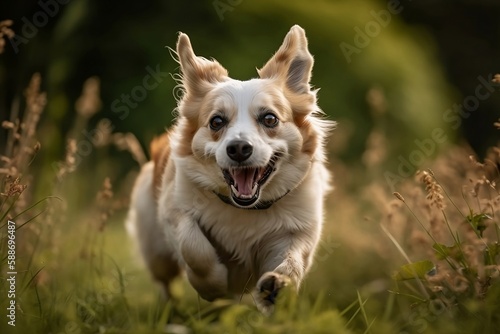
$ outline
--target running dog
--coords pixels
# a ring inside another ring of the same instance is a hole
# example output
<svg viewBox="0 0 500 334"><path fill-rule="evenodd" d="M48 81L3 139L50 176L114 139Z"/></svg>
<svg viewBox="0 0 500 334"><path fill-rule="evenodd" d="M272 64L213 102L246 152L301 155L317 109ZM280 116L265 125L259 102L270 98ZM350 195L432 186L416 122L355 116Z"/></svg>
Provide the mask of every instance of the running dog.
<svg viewBox="0 0 500 334"><path fill-rule="evenodd" d="M161 283L168 297L171 280L183 272L202 298L209 301L230 295L254 292L258 308L265 313L272 312L278 291L288 284L298 289L311 264L321 235L324 198L330 188L330 175L326 167L325 140L334 123L325 119L317 104L316 91L309 85L313 63L304 30L295 24L289 31L279 49L258 72L258 78L242 81L231 79L226 69L217 62L195 55L187 34L179 33L176 51L181 72L178 82L184 93L179 100L175 125L151 144L151 161L143 166L134 188L126 226L138 244L142 257L154 279Z"/></svg>

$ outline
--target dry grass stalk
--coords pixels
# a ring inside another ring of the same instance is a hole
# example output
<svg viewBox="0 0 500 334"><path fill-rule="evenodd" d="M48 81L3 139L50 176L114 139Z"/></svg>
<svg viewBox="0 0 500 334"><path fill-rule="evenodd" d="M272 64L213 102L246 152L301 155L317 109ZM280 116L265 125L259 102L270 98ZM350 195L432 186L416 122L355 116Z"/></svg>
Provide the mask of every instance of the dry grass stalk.
<svg viewBox="0 0 500 334"><path fill-rule="evenodd" d="M2 20L4 21L0 21L0 53L1 55L4 51L6 42L6 38L8 39L12 39L15 35L14 31L10 28L12 26L13 22L12 20Z"/></svg>
<svg viewBox="0 0 500 334"><path fill-rule="evenodd" d="M4 155L0 156L0 176L3 176L3 185L6 189L3 194L7 197L15 197L10 215L14 216L25 209L29 201L30 194L24 190L31 184L27 181L30 177L28 173L29 166L41 148L41 145L36 136L37 127L46 104L46 97L45 93L40 91L41 81L40 73L35 73L32 77L27 88L24 93L26 104L21 120L19 116L19 103L14 103L12 108L11 119L2 122L2 127L7 130L8 134Z"/></svg>
<svg viewBox="0 0 500 334"><path fill-rule="evenodd" d="M41 78L39 73L35 73L31 79L28 87L25 92L26 106L22 121L14 116L14 119L2 122L2 127L9 132L6 149L1 159L2 165L0 169L0 174L9 175L14 178L22 175L35 155L41 149L41 144L36 138L36 130L41 116L46 104L46 93L40 92ZM18 114L17 107L14 107L12 115Z"/></svg>
<svg viewBox="0 0 500 334"><path fill-rule="evenodd" d="M492 78L492 82L499 84L500 84L500 74L495 74L493 80Z"/></svg>
<svg viewBox="0 0 500 334"><path fill-rule="evenodd" d="M386 159L388 154L387 150L388 144L387 139L384 133L379 130L375 129L369 134L366 145L366 149L363 153L362 160L365 165L370 168L381 165Z"/></svg>
<svg viewBox="0 0 500 334"><path fill-rule="evenodd" d="M97 124L95 130L96 135L94 136L93 141L94 145L97 147L103 147L109 145L112 141L112 137L113 125L112 125L110 120L105 118L106 119L101 119Z"/></svg>
<svg viewBox="0 0 500 334"><path fill-rule="evenodd" d="M100 97L100 80L96 77L91 77L85 81L83 85L82 91L75 104L76 117L70 131L68 133L67 138L78 139L81 137L83 132L87 126L90 118L100 111L102 104Z"/></svg>
<svg viewBox="0 0 500 334"><path fill-rule="evenodd" d="M79 115L87 119L88 119L98 112L102 106L102 102L100 98L100 82L99 78L95 77L91 77L85 81L82 92L81 96L77 100L75 104L75 108L78 114Z"/></svg>
<svg viewBox="0 0 500 334"><path fill-rule="evenodd" d="M399 200L403 202L405 202L405 200L403 196L398 192L394 192L393 195Z"/></svg>
<svg viewBox="0 0 500 334"><path fill-rule="evenodd" d="M106 223L110 216L114 213L112 202L114 195L111 182L109 177L106 177L103 183L101 188L96 196L96 205L98 209L98 231L101 232L104 230Z"/></svg>
<svg viewBox="0 0 500 334"><path fill-rule="evenodd" d="M366 96L366 100L372 112L375 116L379 116L385 114L387 110L387 103L386 99L385 94L382 88L378 86L374 86L368 90Z"/></svg>
<svg viewBox="0 0 500 334"><path fill-rule="evenodd" d="M66 147L64 162L60 163L59 167L57 171L56 178L60 181L67 175L75 171L77 166L76 164L77 158L77 147L75 139L68 139Z"/></svg>
<svg viewBox="0 0 500 334"><path fill-rule="evenodd" d="M114 133L111 141L115 144L118 149L123 150L130 152L135 161L137 161L141 166L147 162L146 156L139 142L135 136L131 133Z"/></svg>
<svg viewBox="0 0 500 334"><path fill-rule="evenodd" d="M4 193L0 193L1 196L8 197L14 197L18 195L21 195L27 187L27 185L20 184L20 178L18 177L16 178L12 181L10 181L11 177L7 177L6 181L6 190Z"/></svg>
<svg viewBox="0 0 500 334"><path fill-rule="evenodd" d="M366 149L362 156L363 163L368 167L372 168L381 165L387 158L388 152L387 148L389 145L385 134L385 130L380 126L376 126L369 135L366 144ZM373 118L376 123L379 123L382 117L387 111L387 104L385 95L382 88L375 86L368 90L366 96L366 100L370 109Z"/></svg>
<svg viewBox="0 0 500 334"><path fill-rule="evenodd" d="M426 199L430 201L431 205L434 205L438 210L442 210L445 208L443 192L441 186L437 184L432 175L432 171L417 171L417 176L421 179L419 180L425 184L425 189L427 193Z"/></svg>
<svg viewBox="0 0 500 334"><path fill-rule="evenodd" d="M44 210L33 202L33 178L30 166L37 154L41 149L41 145L37 138L37 128L46 105L46 94L41 91L41 77L39 73L35 73L31 78L29 84L24 92L25 106L21 113L20 103L16 98L12 105L10 119L2 122L2 126L7 132L7 139L5 150L0 158L0 174L1 186L4 190L0 195L0 215L4 215L9 219L14 219L17 226L26 225L19 233L19 241L16 245L17 251L24 256L35 253L37 245L41 244L40 237L41 230L45 225L34 223L33 218L42 214ZM23 263L29 264L29 260Z"/></svg>
<svg viewBox="0 0 500 334"><path fill-rule="evenodd" d="M500 190L498 185L500 178L500 146L491 148L483 162L478 161L468 148L451 148L433 163L433 170L420 171L417 175L417 180L425 185L425 191L408 181L400 186L404 191L406 199L398 192L393 193L395 197L409 209L411 214L404 216L398 216L398 212L391 214L391 220L385 223L390 228L405 226L408 232L400 235L401 245L409 251L408 255L415 259L430 259L437 267L436 273L426 277L427 287L433 298L443 298L446 307L454 307L461 300L477 299L482 300L488 295L491 286L500 284L500 258L498 217L500 217ZM417 196L409 196L411 189L418 190ZM415 219L420 223L415 225Z"/></svg>
<svg viewBox="0 0 500 334"><path fill-rule="evenodd" d="M498 121L494 122L494 124L495 128L500 130L500 119L499 117Z"/></svg>
<svg viewBox="0 0 500 334"><path fill-rule="evenodd" d="M106 177L103 182L100 189L96 194L91 213L87 219L88 223L88 229L85 230L83 240L79 254L80 258L84 260L91 260L95 257L102 245L97 241L102 240L102 232L104 232L107 222L114 212L114 208L113 204L114 194L110 178Z"/></svg>

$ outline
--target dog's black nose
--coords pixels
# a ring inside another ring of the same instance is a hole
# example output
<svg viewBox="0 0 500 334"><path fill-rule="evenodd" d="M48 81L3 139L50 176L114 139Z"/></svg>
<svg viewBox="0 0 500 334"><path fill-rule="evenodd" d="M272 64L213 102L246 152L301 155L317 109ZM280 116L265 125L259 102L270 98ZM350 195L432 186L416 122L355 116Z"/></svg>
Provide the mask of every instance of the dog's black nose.
<svg viewBox="0 0 500 334"><path fill-rule="evenodd" d="M242 162L246 160L252 155L253 151L253 146L250 142L242 140L233 140L227 145L226 150L228 156L233 160L237 162Z"/></svg>

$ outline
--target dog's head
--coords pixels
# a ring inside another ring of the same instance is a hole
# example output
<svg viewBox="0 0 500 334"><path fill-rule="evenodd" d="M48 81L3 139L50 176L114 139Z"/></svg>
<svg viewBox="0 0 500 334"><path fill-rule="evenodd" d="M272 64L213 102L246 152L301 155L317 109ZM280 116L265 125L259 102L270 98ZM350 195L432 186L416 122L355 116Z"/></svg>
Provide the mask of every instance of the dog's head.
<svg viewBox="0 0 500 334"><path fill-rule="evenodd" d="M229 198L236 207L247 208L256 207L260 204L277 200L299 185L306 176L313 161L323 159L323 140L329 124L318 117L320 111L316 104L316 91L311 90L309 83L314 59L307 49L307 41L304 30L298 26L293 26L278 51L258 72L259 78L246 81L239 81L230 78L226 69L217 62L196 56L187 35L180 33L177 45L177 53L182 72L181 85L184 91L178 106L179 117L177 126L180 134L174 149L184 162L183 167L189 178L198 185Z"/></svg>

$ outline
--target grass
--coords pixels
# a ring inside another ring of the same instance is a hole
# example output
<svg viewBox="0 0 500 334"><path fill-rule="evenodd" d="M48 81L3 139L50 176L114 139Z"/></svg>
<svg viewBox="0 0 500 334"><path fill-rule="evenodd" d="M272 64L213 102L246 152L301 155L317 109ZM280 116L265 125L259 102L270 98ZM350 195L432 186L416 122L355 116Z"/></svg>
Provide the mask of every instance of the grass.
<svg viewBox="0 0 500 334"><path fill-rule="evenodd" d="M133 176L112 180L106 176L113 158L95 148L95 154L101 160L91 172L85 170L85 161L80 162L76 145L77 135L99 108L97 96L90 96L91 103L79 102L86 107L79 111L72 137L68 140L66 156L50 174L35 164L43 150L37 139L38 122L47 98L39 89L41 78L35 74L27 91L26 109L22 121L16 112L2 125L8 132L9 140L0 171L4 188L0 200L0 252L1 256L0 307L3 311L0 333L416 333L493 333L500 324L499 254L500 232L499 225L500 201L498 164L500 160L499 148L493 148L485 163L477 162L466 148L452 147L430 164L432 168L401 184L395 197L385 188L383 177L373 179L351 192L338 176L337 189L328 200L324 235L312 269L299 296L286 292L280 295L276 312L267 318L256 310L250 297L222 300L211 303L201 300L185 280L176 280L173 290L176 302L162 300L156 287L133 255L123 224ZM15 299L6 298L12 287L7 279L9 238L8 219L16 223ZM129 151L136 161L144 160L135 139L129 135L107 133L102 139L102 146L116 145ZM8 325L7 309L12 299L16 302L16 327ZM85 89L92 92L98 83L94 77ZM346 170L336 161L333 169Z"/></svg>

